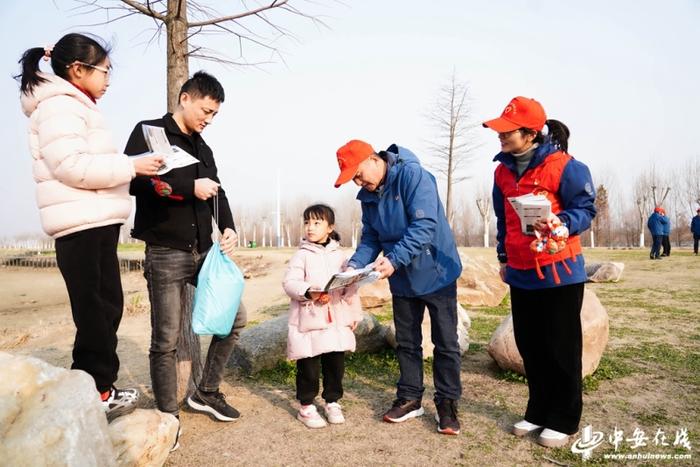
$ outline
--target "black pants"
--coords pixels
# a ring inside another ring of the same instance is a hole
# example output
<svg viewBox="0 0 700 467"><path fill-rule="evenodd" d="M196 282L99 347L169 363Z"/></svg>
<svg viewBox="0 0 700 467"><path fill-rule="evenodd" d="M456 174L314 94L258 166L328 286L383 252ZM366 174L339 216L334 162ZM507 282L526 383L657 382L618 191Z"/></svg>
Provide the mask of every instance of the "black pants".
<svg viewBox="0 0 700 467"><path fill-rule="evenodd" d="M694 245L694 253L697 254L698 254L698 245L700 241L700 235L696 234L693 235Z"/></svg>
<svg viewBox="0 0 700 467"><path fill-rule="evenodd" d="M342 382L344 371L345 356L344 352L329 352L313 357L305 358L297 360L296 389L297 394L296 396L302 405L311 405L319 390L319 365L323 376L323 387L322 398L328 403L337 402L343 395L343 389Z"/></svg>
<svg viewBox="0 0 700 467"><path fill-rule="evenodd" d="M669 235L663 235L662 240L662 256L670 256L671 249L671 245L669 237Z"/></svg>
<svg viewBox="0 0 700 467"><path fill-rule="evenodd" d="M537 290L527 290L511 287L511 297L514 331L517 347L523 359L529 388L529 397L525 418L528 422L568 434L577 433L582 410L582 333L580 315L583 299L584 283Z"/></svg>
<svg viewBox="0 0 700 467"><path fill-rule="evenodd" d="M123 312L123 296L117 252L120 224L90 229L58 238L55 243L57 263L66 284L70 300L73 319L77 330L73 350L73 363L71 368L85 371L93 377L98 391L103 392L108 390L117 378L119 367L119 360L116 352L117 346L117 332Z"/></svg>

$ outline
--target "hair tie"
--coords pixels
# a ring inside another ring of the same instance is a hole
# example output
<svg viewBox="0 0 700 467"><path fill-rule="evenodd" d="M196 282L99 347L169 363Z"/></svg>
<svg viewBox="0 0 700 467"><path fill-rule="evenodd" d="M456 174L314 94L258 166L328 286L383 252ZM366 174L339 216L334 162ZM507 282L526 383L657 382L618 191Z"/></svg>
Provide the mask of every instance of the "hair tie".
<svg viewBox="0 0 700 467"><path fill-rule="evenodd" d="M44 58L43 56L44 61L49 61L50 57L51 59L51 54L53 50L54 46L52 43L51 45L45 46L44 49Z"/></svg>

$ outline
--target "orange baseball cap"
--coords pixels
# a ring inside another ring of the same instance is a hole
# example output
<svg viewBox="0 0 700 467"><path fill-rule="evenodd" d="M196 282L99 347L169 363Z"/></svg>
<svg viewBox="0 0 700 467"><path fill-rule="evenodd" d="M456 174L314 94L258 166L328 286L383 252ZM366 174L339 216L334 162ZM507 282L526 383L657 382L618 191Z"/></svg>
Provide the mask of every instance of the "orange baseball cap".
<svg viewBox="0 0 700 467"><path fill-rule="evenodd" d="M484 122L482 126L490 128L499 133L503 133L513 131L522 128L527 128L537 131L541 131L547 119L545 112L541 104L533 99L519 96L512 99L506 107L499 118Z"/></svg>
<svg viewBox="0 0 700 467"><path fill-rule="evenodd" d="M357 172L359 164L368 158L375 152L371 145L361 140L351 140L337 150L337 157L340 173L335 183L336 188L354 178Z"/></svg>

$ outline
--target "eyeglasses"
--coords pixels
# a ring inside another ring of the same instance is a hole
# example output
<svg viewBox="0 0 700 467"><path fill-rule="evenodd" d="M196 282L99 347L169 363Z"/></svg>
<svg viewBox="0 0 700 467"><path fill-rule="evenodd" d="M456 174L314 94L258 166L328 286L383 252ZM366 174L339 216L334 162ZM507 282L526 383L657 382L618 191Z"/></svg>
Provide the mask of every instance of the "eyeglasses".
<svg viewBox="0 0 700 467"><path fill-rule="evenodd" d="M109 76L111 73L111 68L104 67L96 65L94 65L79 61L74 61L73 63L66 65L66 68L69 68L76 64L91 68L101 72L105 74L105 76Z"/></svg>

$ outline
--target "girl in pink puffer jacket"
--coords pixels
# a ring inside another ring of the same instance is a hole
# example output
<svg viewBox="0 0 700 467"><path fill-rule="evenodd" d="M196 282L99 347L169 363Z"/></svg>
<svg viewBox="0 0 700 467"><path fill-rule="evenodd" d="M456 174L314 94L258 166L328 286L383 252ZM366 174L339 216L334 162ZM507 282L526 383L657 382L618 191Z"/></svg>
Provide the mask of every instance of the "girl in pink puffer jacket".
<svg viewBox="0 0 700 467"><path fill-rule="evenodd" d="M83 370L92 376L109 420L134 409L138 394L136 389L118 389L114 387L120 364L117 354L117 331L122 316L123 300L117 249L120 228L130 214L132 202L128 190L131 179L136 175L155 175L163 160L162 156L150 156L132 160L117 150L96 103L109 87L111 68L108 48L94 38L72 32L64 36L53 46L31 48L25 51L20 61L23 70L19 76L22 108L29 121L29 144L38 205L43 229L55 239L56 260L67 287L76 334L72 355L73 361L71 368ZM49 62L53 73L40 72L41 60Z"/></svg>
<svg viewBox="0 0 700 467"><path fill-rule="evenodd" d="M291 259L282 285L291 299L287 351L288 359L297 361L296 395L301 404L297 418L309 428L321 428L326 426L326 422L319 414L313 402L319 390L319 363L323 377L323 391L322 396L325 401L325 413L329 423L344 423L344 417L337 401L343 396L344 352L355 350L356 341L353 332L362 315L362 310L355 288L338 289L327 293L313 291L323 289L332 275L341 271L346 261L346 255L339 247L339 236L334 230L334 212L329 206L319 204L308 207L303 214L305 238L296 254Z"/></svg>

